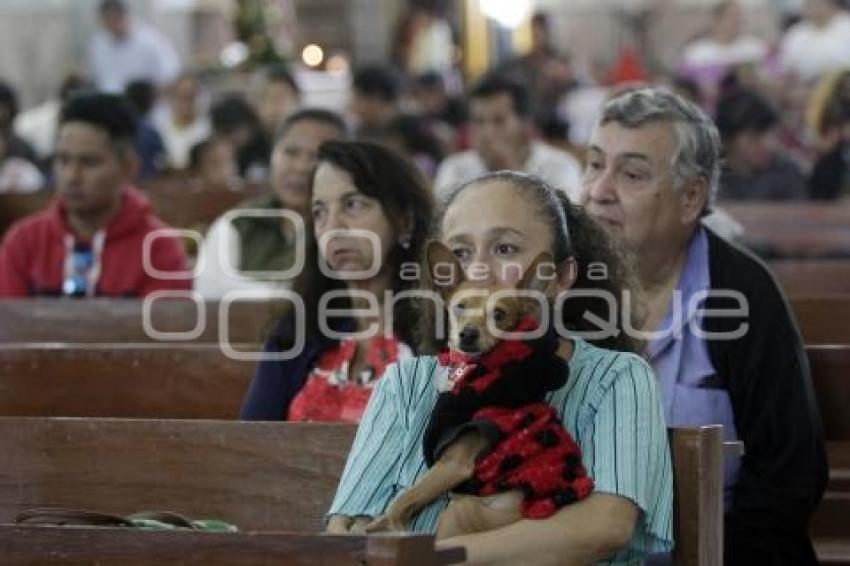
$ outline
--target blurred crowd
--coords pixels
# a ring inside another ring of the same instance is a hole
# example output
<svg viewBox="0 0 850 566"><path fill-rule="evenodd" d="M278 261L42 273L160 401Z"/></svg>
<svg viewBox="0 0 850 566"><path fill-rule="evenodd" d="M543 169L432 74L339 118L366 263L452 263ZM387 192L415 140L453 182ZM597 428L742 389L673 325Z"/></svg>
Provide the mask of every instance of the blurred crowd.
<svg viewBox="0 0 850 566"><path fill-rule="evenodd" d="M444 12L430 3L414 3L399 24L391 62L353 68L349 101L342 114L355 138L381 143L413 161L434 182L437 191L487 171L514 169L537 173L557 186L576 187L592 127L606 99L641 84L662 85L696 102L714 118L722 136L725 157L720 200L836 199L847 195L850 185L850 16L840 0L804 0L801 12L783 22L784 32L774 41L748 33L740 5L732 0L715 4L709 27L682 47L674 68L650 71L649 56L630 46L612 60L577 61L556 46L549 14L536 13L531 20L531 50L495 65L483 80L465 85L457 68L457 33ZM204 188L238 188L244 184L268 184L274 139L285 119L303 105L298 67L261 68L237 79L250 87L233 90L192 71L162 34L134 16L122 0L106 0L99 5L100 29L90 40L87 72L66 77L54 98L21 112L13 85L0 82L0 191L34 191L52 185L51 163L61 105L77 92L91 90L123 94L139 119L136 148L141 161L137 176L141 181L169 174L193 177ZM782 17L779 12L758 17Z"/></svg>

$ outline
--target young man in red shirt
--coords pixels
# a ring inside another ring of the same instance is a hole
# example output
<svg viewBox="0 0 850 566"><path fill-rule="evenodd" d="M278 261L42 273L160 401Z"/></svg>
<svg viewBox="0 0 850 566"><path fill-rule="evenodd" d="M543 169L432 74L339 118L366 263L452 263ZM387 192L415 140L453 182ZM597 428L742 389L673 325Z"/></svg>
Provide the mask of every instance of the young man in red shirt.
<svg viewBox="0 0 850 566"><path fill-rule="evenodd" d="M139 297L161 289L191 289L191 278L170 279L186 269L185 253L181 241L173 235L153 233L168 227L152 213L147 199L132 184L139 164L133 148L136 125L132 111L119 96L105 94L84 94L71 99L62 110L54 164L56 197L45 210L20 220L8 229L0 245L0 297L20 297L45 295Z"/></svg>

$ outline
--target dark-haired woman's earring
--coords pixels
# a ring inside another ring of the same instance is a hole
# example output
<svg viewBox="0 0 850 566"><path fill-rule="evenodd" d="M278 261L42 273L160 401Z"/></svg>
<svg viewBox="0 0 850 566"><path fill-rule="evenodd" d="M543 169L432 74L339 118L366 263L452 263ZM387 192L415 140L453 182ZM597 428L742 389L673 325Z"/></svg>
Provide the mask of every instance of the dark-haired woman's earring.
<svg viewBox="0 0 850 566"><path fill-rule="evenodd" d="M399 244L402 248L406 250L410 248L411 244L411 237L408 235L404 235L406 236L402 236L399 240Z"/></svg>

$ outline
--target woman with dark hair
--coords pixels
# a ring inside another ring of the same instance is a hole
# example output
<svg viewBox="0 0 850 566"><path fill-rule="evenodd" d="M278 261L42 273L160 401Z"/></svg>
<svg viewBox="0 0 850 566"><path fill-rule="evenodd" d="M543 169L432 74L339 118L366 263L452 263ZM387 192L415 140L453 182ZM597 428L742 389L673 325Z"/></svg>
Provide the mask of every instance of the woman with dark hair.
<svg viewBox="0 0 850 566"><path fill-rule="evenodd" d="M640 345L627 337L620 320L597 340L592 339L592 319L613 320L610 308L623 300L629 272L606 237L581 208L537 178L513 172L497 172L469 182L452 194L436 223L434 236L452 251L465 273L484 283L514 284L540 253L548 252L554 257L555 275L545 292L550 308L559 310L567 332L559 332L558 352L570 370L565 384L545 397L582 450L582 462L596 489L584 500L564 506L546 519L524 519L498 529L445 539L444 546L464 546L468 563L511 564L549 563L556 556L561 563L594 563L607 558L609 564L633 564L651 553L669 551L672 546L672 470L660 395L651 369L635 352ZM380 516L398 493L415 484L427 470L422 449L423 434L438 397L437 383L449 379L456 368L434 356L420 356L392 366L376 388L360 426L329 515L328 532L357 532L372 518ZM413 516L408 526L413 531L434 531L438 517L449 501L445 494ZM433 323L424 318L423 352L441 348ZM590 293L600 298L599 302L582 298Z"/></svg>
<svg viewBox="0 0 850 566"><path fill-rule="evenodd" d="M739 88L722 95L717 104L715 120L725 151L725 158L720 181L720 199L725 200L803 200L806 196L806 178L800 166L779 147L777 136L780 121L778 113L766 99L755 91Z"/></svg>
<svg viewBox="0 0 850 566"><path fill-rule="evenodd" d="M305 306L301 317L295 308L288 308L278 320L263 350L271 356L259 363L242 409L243 420L300 420L358 422L374 386L388 365L411 355L414 343L411 331L415 326L411 301L398 296L418 283L416 277L405 277L405 267L417 268L434 205L429 186L414 166L388 150L372 143L329 141L320 146L310 196L311 210L306 223L306 264L292 286ZM297 348L294 357L280 355Z"/></svg>

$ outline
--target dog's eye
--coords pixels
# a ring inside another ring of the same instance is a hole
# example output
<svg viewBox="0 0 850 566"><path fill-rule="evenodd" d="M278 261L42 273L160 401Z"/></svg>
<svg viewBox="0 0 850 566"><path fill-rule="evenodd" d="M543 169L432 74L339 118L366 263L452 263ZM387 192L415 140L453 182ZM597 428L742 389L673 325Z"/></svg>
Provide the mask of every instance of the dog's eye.
<svg viewBox="0 0 850 566"><path fill-rule="evenodd" d="M494 319L495 322L499 323L504 321L506 317L506 313L503 309L499 308L496 308L493 313Z"/></svg>
<svg viewBox="0 0 850 566"><path fill-rule="evenodd" d="M454 309L455 314L460 315L464 312L466 308L464 303L459 303L454 305L453 309Z"/></svg>

